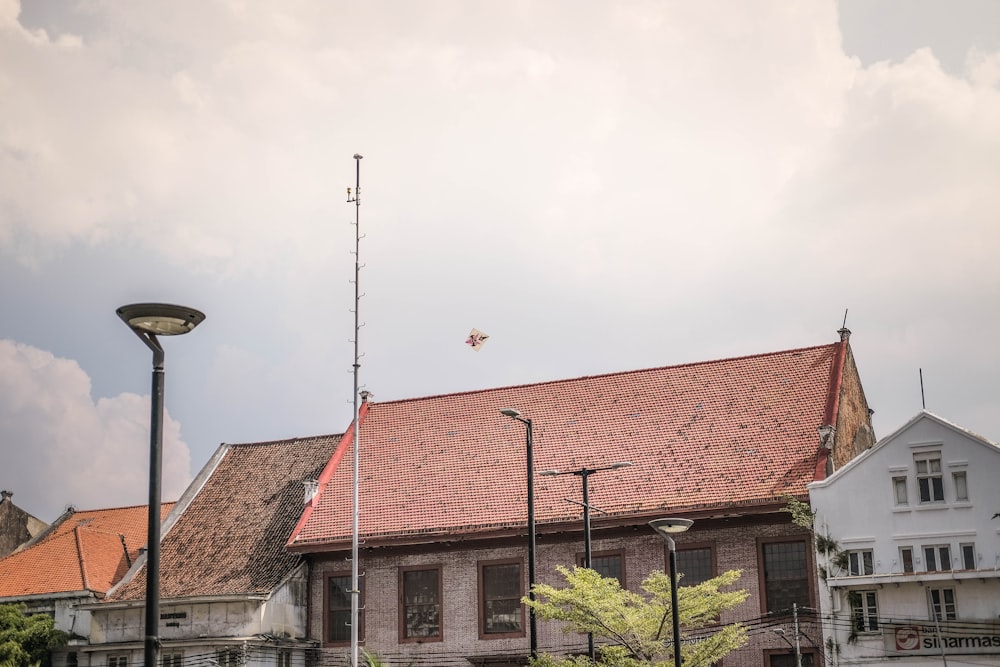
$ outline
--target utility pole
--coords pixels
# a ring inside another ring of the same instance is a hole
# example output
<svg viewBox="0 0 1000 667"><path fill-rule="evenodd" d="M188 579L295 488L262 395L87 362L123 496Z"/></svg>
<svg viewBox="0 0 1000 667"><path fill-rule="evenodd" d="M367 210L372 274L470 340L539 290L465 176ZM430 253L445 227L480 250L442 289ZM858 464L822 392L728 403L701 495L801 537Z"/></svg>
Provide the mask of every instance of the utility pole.
<svg viewBox="0 0 1000 667"><path fill-rule="evenodd" d="M353 408L354 413L353 430L352 502L353 506L352 521L352 538L351 561L352 565L350 634L351 638L351 667L359 667L360 590L359 561L359 453L360 446L359 435L359 372L360 368L359 339L360 324L359 317L359 304L361 296L359 289L361 263L359 259L361 238L359 212L361 202L360 191L360 154L355 154L356 168L356 183L354 197L351 196L351 189L347 187L348 203L355 203L355 276L354 280L355 292L354 319Z"/></svg>

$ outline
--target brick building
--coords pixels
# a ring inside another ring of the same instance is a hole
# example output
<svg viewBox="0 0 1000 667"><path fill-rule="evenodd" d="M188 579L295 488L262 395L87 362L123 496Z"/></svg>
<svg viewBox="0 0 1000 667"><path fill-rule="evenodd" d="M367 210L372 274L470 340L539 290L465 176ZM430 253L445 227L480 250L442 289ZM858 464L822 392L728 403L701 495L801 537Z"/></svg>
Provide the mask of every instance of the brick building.
<svg viewBox="0 0 1000 667"><path fill-rule="evenodd" d="M813 612L819 603L809 534L791 523L786 496L808 500L806 485L827 475L873 444L869 412L845 329L833 344L739 358L416 399L362 403L358 427L362 636L365 648L398 665L521 665L529 651L530 622L519 600L527 589L527 519L526 422L530 417L535 470L571 471L628 462L632 466L599 472L589 479L592 527L594 567L634 590L650 571L665 569L665 544L646 524L651 519L674 515L694 520L693 528L677 537L678 561L688 584L732 568L743 570L738 586L750 592L749 601L721 618L721 623L743 621L749 629L750 643L724 660L725 667L795 664L790 642L792 621L798 621L805 663L819 664L822 640ZM286 547L310 561L310 637L320 641L318 665L346 665L350 643L353 427L341 440ZM559 585L556 566L578 564L583 550L580 483L575 475L534 476L537 582ZM538 652L562 654L586 652L586 636L564 633L557 624L538 622ZM514 407L522 416L513 420L498 410Z"/></svg>
<svg viewBox="0 0 1000 667"><path fill-rule="evenodd" d="M7 556L48 528L48 524L38 519L14 504L12 499L14 494L8 490L2 490L0 494L0 558Z"/></svg>

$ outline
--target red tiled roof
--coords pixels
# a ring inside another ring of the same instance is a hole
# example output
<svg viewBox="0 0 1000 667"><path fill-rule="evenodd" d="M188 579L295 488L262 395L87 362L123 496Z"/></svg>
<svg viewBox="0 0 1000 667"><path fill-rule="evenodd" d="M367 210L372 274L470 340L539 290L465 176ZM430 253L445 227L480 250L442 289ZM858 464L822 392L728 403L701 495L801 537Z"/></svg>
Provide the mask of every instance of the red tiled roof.
<svg viewBox="0 0 1000 667"><path fill-rule="evenodd" d="M0 560L0 597L15 597L73 592L91 592L103 596L129 569L122 538L127 546L130 559L134 560L146 542L148 515L146 505L121 508L79 511L68 515L42 535L40 541L25 549ZM166 516L174 503L164 503L161 508L161 518Z"/></svg>
<svg viewBox="0 0 1000 667"><path fill-rule="evenodd" d="M840 352L847 342L747 357L368 405L360 421L360 535L367 540L419 540L499 531L525 525L526 487L525 425L499 414L498 409L511 406L533 421L535 471L603 466L629 460L634 466L596 474L589 479L591 502L609 514L636 515L779 502L784 494L805 495L805 485L813 479L819 451L818 426L828 422L832 391L839 391ZM292 549L349 543L351 535L352 454L343 454L351 445L346 435L315 499L288 544ZM564 499L580 499L580 480L574 475L535 478L536 521L540 524L579 520L580 508Z"/></svg>
<svg viewBox="0 0 1000 667"><path fill-rule="evenodd" d="M269 592L298 565L301 556L285 551L284 546L303 510L304 481L316 479L333 452L339 436L319 436L291 440L223 446L226 450L201 488L161 540L160 594L162 598L172 598ZM145 597L145 566L110 596L108 600L139 600Z"/></svg>

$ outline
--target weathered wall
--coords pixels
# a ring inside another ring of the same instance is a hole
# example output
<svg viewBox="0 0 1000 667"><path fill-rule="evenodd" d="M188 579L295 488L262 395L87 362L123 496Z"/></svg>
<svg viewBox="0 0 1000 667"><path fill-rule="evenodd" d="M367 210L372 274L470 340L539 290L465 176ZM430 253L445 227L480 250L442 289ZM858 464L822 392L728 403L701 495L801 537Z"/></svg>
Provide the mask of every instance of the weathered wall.
<svg viewBox="0 0 1000 667"><path fill-rule="evenodd" d="M527 545L510 543L490 548L444 550L429 544L422 551L403 554L363 552L361 566L364 576L364 646L389 660L390 664L456 664L465 657L528 653L527 614L524 621L525 636L511 639L479 639L478 562L509 558L522 558L525 587L527 578ZM686 544L711 545L714 550L718 572L736 568L743 572L737 586L748 591L749 599L735 611L723 615L722 622L748 621L753 628L749 645L725 659L726 667L760 667L764 649L784 651L789 647L775 632L760 630L761 612L759 568L759 538L794 536L807 540L808 534L788 522L788 514L779 513L763 524L734 520L707 521L676 539L679 549ZM442 620L443 641L399 644L399 566L441 565L443 581ZM594 532L592 552L624 550L626 586L639 592L641 582L651 571L667 569L664 540L644 526L611 534ZM536 549L538 582L559 585L562 580L556 569L557 564L572 565L583 550L582 540L542 535ZM350 572L350 561L345 558L315 556L310 586L311 607L310 638L323 639L324 585L326 574ZM586 651L586 635L563 633L560 623L538 621L538 644L540 652ZM319 662L325 665L346 665L348 646L324 646Z"/></svg>
<svg viewBox="0 0 1000 667"><path fill-rule="evenodd" d="M844 365L836 425L835 444L831 453L831 460L833 464L833 470L837 470L861 453L871 447L875 441L869 409L864 393L853 353L848 345Z"/></svg>

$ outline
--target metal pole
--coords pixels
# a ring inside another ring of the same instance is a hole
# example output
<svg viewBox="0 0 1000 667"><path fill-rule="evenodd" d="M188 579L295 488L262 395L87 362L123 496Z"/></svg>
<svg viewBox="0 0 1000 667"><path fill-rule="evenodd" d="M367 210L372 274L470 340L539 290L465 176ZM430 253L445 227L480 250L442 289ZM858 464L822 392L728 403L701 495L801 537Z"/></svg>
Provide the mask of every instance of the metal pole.
<svg viewBox="0 0 1000 667"><path fill-rule="evenodd" d="M674 663L675 667L681 667L680 635L679 622L677 584L676 549L674 540L665 536L668 545L669 553L669 565L671 584L671 603L672 607L671 611L672 619Z"/></svg>
<svg viewBox="0 0 1000 667"><path fill-rule="evenodd" d="M150 445L146 581L145 627L144 650L144 666L149 667L157 667L160 643L158 632L159 610L160 538L161 488L162 462L162 435L164 395L164 352L154 334L148 334L148 345L153 351L153 360L151 396Z"/></svg>
<svg viewBox="0 0 1000 667"><path fill-rule="evenodd" d="M352 546L351 555L352 569L351 592L351 667L358 667L359 663L360 593L359 552L359 451L360 447L359 434L359 371L360 367L359 342L359 332L360 328L359 317L360 293L359 289L360 269L360 227L359 212L361 200L360 195L360 154L355 154L356 166L356 189L353 201L356 207L355 273L354 342L353 389L353 409L354 413L352 446L353 454L352 479Z"/></svg>
<svg viewBox="0 0 1000 667"><path fill-rule="evenodd" d="M531 419L525 419L526 429L527 486L528 522L529 539L528 544L528 558L529 600L534 601L535 597L533 588L536 582L536 565L535 560L536 538L534 503L533 464L533 428ZM530 654L532 658L537 658L537 626L535 610L532 605L529 609Z"/></svg>
<svg viewBox="0 0 1000 667"><path fill-rule="evenodd" d="M796 667L802 667L802 661L800 641L798 616L797 607L797 603L793 602L793 622L796 659Z"/></svg>
<svg viewBox="0 0 1000 667"><path fill-rule="evenodd" d="M582 481L582 492L584 515L584 567L588 569L592 569L592 555L590 513L588 482L589 475L595 471L584 468L579 471ZM595 650L593 633L588 633L588 656L591 663L595 662Z"/></svg>

